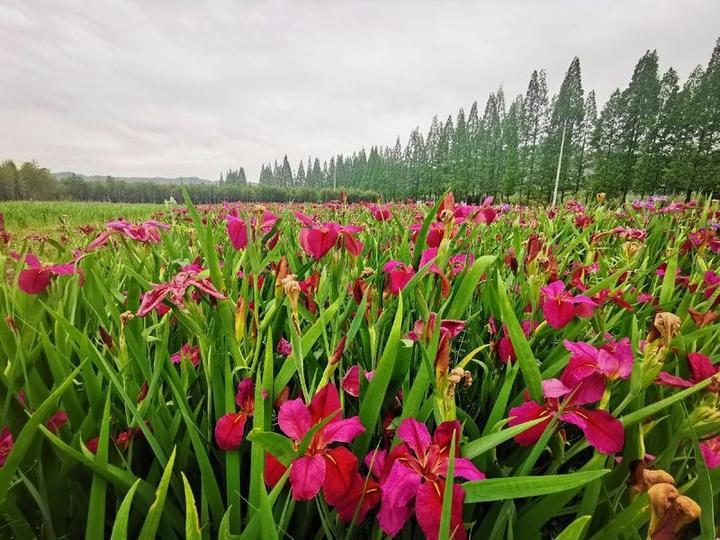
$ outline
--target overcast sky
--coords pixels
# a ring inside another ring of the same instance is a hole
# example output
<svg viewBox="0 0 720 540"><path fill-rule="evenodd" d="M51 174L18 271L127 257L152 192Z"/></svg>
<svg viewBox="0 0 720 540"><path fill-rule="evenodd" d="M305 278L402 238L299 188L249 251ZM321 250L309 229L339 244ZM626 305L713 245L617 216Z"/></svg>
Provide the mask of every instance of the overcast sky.
<svg viewBox="0 0 720 540"><path fill-rule="evenodd" d="M532 69L546 68L551 92L556 92L572 56L580 56L585 90L595 88L602 102L615 87L625 85L639 56L648 48L658 50L662 69L673 65L684 78L695 64L707 62L720 29L720 0L588 1L385 2L303 1L270 2L228 1L148 1L0 0L0 158L34 159L53 170L122 176L199 176L216 180L221 170L244 166L250 179L257 179L261 163L288 155L294 170L309 154L325 159L375 144L392 144L398 134L404 143L410 130L418 124L425 133L434 113L444 118L478 99L482 111L487 95L502 83L508 100L524 91Z"/></svg>

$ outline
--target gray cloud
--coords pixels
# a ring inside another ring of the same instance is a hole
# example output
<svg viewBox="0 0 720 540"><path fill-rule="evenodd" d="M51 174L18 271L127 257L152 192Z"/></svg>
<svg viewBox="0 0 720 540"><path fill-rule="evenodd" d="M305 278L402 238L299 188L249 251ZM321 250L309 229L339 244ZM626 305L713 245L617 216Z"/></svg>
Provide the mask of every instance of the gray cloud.
<svg viewBox="0 0 720 540"><path fill-rule="evenodd" d="M716 0L598 2L594 1L380 2L309 1L265 2L168 0L151 2L110 0L101 2L0 0L0 157L35 159L55 170L71 170L92 174L218 177L220 170L243 165L254 180L262 163L288 154L293 167L310 154L325 159L337 152L347 153L374 144L391 144L419 124L425 130L435 113L442 118L478 100L482 109L487 95L502 83L508 100L525 89L531 70L542 67L547 69L551 90L556 91L572 56L580 56L585 90L595 88L603 101L615 87L625 85L639 56L647 49L658 49L662 69L673 65L683 77L698 63L706 64L717 36L720 5Z"/></svg>

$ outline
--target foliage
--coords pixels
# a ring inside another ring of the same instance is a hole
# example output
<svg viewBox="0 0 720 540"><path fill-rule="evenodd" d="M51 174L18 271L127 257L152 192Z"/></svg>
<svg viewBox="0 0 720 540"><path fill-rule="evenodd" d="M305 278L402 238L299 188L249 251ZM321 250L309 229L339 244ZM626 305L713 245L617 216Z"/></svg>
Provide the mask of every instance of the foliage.
<svg viewBox="0 0 720 540"><path fill-rule="evenodd" d="M717 371L720 238L715 234L720 211L711 201L638 200L615 209L602 203L588 207L573 201L560 208L456 204L450 194L432 205L327 203L192 205L186 193L184 207L131 207L129 215L114 205L12 204L0 240L0 502L0 535L17 537L268 538L378 538L382 535L497 538L636 538L671 531L714 538L720 480L720 420ZM22 217L40 212L73 214L57 228ZM29 222L43 228L43 235L24 235ZM75 229L80 218L94 225Z"/></svg>

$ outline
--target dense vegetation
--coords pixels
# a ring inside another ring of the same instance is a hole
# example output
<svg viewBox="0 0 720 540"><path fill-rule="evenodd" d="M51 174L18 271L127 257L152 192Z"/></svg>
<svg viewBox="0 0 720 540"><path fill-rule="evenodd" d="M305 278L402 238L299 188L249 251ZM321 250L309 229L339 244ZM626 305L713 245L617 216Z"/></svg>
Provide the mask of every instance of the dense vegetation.
<svg viewBox="0 0 720 540"><path fill-rule="evenodd" d="M720 208L714 201L637 200L619 207L571 201L557 208L457 204L449 195L433 204L230 204L165 208L139 223L118 219L82 228L65 223L40 235L0 231L0 536L20 538L264 538L461 538L664 539L687 537L715 538L720 488L719 315ZM119 207L99 207L98 220Z"/></svg>

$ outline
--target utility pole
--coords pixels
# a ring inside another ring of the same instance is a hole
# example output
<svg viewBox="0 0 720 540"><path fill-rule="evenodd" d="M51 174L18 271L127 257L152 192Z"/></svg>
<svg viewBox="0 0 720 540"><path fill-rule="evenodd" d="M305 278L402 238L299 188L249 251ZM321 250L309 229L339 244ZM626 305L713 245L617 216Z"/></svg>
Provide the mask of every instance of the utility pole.
<svg viewBox="0 0 720 540"><path fill-rule="evenodd" d="M333 190L336 190L337 172L337 162L333 168L334 177L333 182Z"/></svg>
<svg viewBox="0 0 720 540"><path fill-rule="evenodd" d="M566 127L567 121L565 121L563 125L563 129L562 134L560 151L557 168L554 189L552 203L552 208L556 205L558 190L562 161L566 131Z"/></svg>

